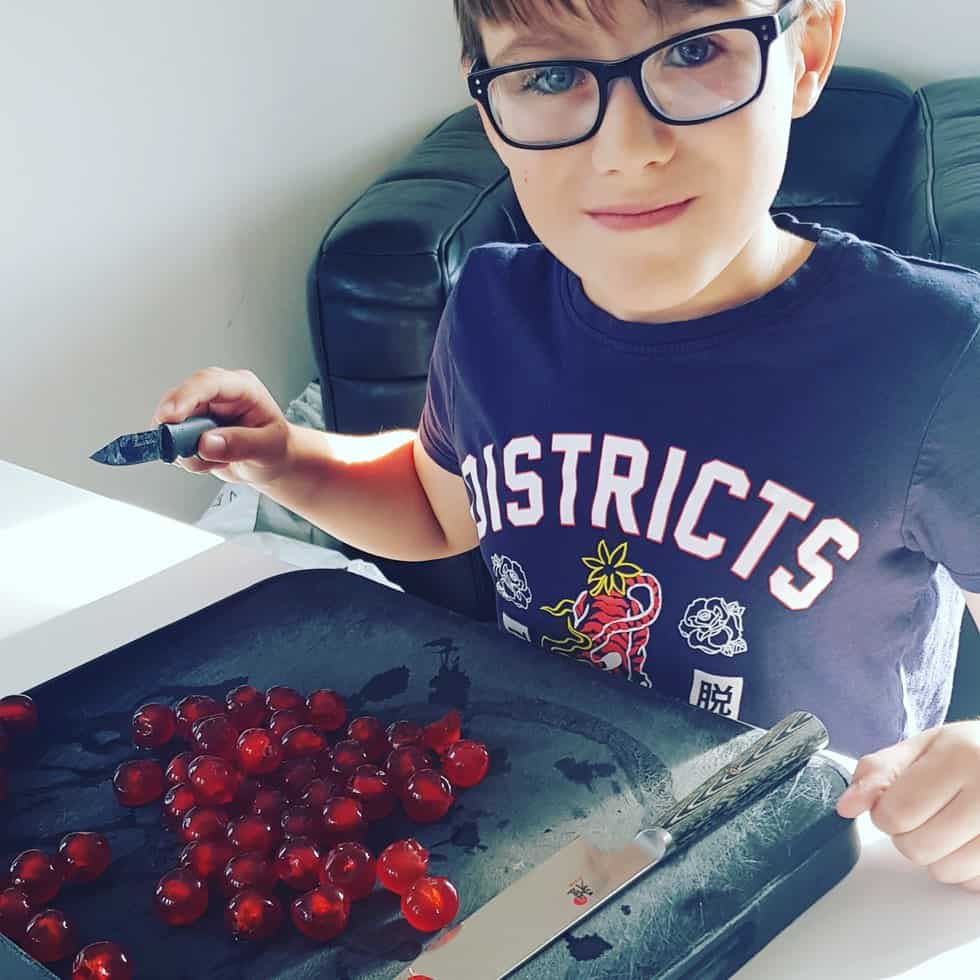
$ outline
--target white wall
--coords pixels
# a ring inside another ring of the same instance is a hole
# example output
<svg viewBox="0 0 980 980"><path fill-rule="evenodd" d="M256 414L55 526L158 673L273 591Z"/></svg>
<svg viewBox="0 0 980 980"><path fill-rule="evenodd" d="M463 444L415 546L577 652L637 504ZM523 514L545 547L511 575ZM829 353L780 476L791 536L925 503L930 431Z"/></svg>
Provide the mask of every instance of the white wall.
<svg viewBox="0 0 980 980"><path fill-rule="evenodd" d="M304 275L327 224L383 170L444 116L465 104L465 90L457 72L458 44L450 0L371 0L365 3L316 0L99 0L92 5L65 0L5 3L0 49L0 360L0 457L87 488L192 521L202 512L220 484L161 465L112 469L90 462L87 455L121 432L145 427L160 394L195 369L213 364L254 369L283 406L316 374L305 315ZM920 0L851 0L841 61L882 67L915 84L979 71L976 0L928 6Z"/></svg>
<svg viewBox="0 0 980 980"><path fill-rule="evenodd" d="M88 461L88 455L121 432L145 428L163 390L209 364L253 368L283 406L317 374L305 320L305 273L328 223L384 169L465 99L451 4L395 0L349 3L336 0L100 0L87 5L70 0L5 3L0 34L0 363L0 458L174 516L195 520L220 485L214 477L196 477L163 465L114 468Z"/></svg>

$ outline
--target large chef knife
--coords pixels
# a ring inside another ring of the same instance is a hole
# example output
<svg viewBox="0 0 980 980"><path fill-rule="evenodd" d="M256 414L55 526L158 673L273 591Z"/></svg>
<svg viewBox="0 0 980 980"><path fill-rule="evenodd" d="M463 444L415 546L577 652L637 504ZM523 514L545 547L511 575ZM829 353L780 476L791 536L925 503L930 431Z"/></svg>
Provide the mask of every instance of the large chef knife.
<svg viewBox="0 0 980 980"><path fill-rule="evenodd" d="M513 883L463 921L440 936L396 980L423 977L433 980L500 980L647 871L712 828L715 823L747 806L806 765L812 754L828 745L827 730L815 716L803 711L791 713L662 816L655 827L641 830L630 844L620 849L603 851L580 837Z"/></svg>
<svg viewBox="0 0 980 980"><path fill-rule="evenodd" d="M196 416L179 423L165 423L152 430L122 435L91 455L90 459L109 465L130 465L159 460L172 464L178 457L184 458L195 456L199 438L206 432L218 426L218 422L209 417Z"/></svg>

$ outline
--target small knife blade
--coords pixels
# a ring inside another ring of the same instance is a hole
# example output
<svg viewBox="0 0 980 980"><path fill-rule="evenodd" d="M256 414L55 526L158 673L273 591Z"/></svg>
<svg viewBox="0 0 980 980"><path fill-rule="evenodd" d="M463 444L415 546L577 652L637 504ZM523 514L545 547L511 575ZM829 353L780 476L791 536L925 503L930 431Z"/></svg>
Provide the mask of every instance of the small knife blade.
<svg viewBox="0 0 980 980"><path fill-rule="evenodd" d="M713 825L776 787L784 779L804 767L812 755L828 745L828 734L822 723L810 713L801 711L788 715L663 815L657 827L641 830L629 845L605 852L579 837L505 889L457 925L436 938L396 980L426 977L430 980L501 980L601 905L666 858L709 830Z"/></svg>
<svg viewBox="0 0 980 980"><path fill-rule="evenodd" d="M180 423L163 423L155 429L121 435L90 456L92 460L108 465L130 465L160 460L172 464L178 457L185 458L196 454L199 439L204 433L220 424L208 416L193 416Z"/></svg>

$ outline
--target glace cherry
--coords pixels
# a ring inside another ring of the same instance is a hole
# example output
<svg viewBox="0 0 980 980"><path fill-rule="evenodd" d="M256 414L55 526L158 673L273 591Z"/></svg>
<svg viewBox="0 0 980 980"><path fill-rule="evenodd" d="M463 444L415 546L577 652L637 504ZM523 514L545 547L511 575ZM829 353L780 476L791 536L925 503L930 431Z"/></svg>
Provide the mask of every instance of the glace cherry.
<svg viewBox="0 0 980 980"><path fill-rule="evenodd" d="M276 854L275 867L278 878L289 887L297 891L305 891L315 886L318 881L322 858L320 850L313 841L307 838L292 838L280 847Z"/></svg>
<svg viewBox="0 0 980 980"><path fill-rule="evenodd" d="M422 744L424 735L423 726L411 720L399 720L389 725L385 732L388 742L392 748L398 748L405 745Z"/></svg>
<svg viewBox="0 0 980 980"><path fill-rule="evenodd" d="M33 700L27 695L15 694L0 698L0 721L9 733L15 735L29 734L36 730L38 722L38 715L36 706Z"/></svg>
<svg viewBox="0 0 980 980"><path fill-rule="evenodd" d="M384 759L391 748L384 729L379 720L372 716L360 716L350 722L347 732L348 738L361 744L369 763L377 763Z"/></svg>
<svg viewBox="0 0 980 980"><path fill-rule="evenodd" d="M150 760L136 760L122 763L116 770L113 777L113 786L118 802L125 807L136 807L146 805L160 798L164 794L165 783L163 771L159 764Z"/></svg>
<svg viewBox="0 0 980 980"><path fill-rule="evenodd" d="M267 854L278 841L279 836L267 820L262 816L253 813L245 815L230 823L227 829L227 839L237 851L242 853L251 852Z"/></svg>
<svg viewBox="0 0 980 980"><path fill-rule="evenodd" d="M332 884L340 888L351 901L356 901L366 898L373 890L376 878L376 862L369 850L360 843L346 842L331 849L324 860L320 875L321 884Z"/></svg>
<svg viewBox="0 0 980 980"><path fill-rule="evenodd" d="M249 685L242 685L226 693L225 702L227 715L234 725L242 731L262 725L267 717L267 712L264 695L255 688Z"/></svg>
<svg viewBox="0 0 980 980"><path fill-rule="evenodd" d="M200 804L209 806L230 804L235 798L241 784L241 774L225 758L209 755L203 755L195 758L188 767L189 781ZM202 724L206 724L213 719L206 719Z"/></svg>
<svg viewBox="0 0 980 980"><path fill-rule="evenodd" d="M272 893L277 883L277 877L272 862L262 854L255 852L248 852L234 857L228 862L223 871L220 884L223 891L229 898L246 889L255 889L264 893Z"/></svg>
<svg viewBox="0 0 980 980"><path fill-rule="evenodd" d="M16 887L8 887L0 892L0 933L18 943L22 942L27 924L33 913L28 895L24 890Z"/></svg>
<svg viewBox="0 0 980 980"><path fill-rule="evenodd" d="M394 805L394 797L388 775L385 771L373 765L366 764L357 767L349 779L350 796L360 802L366 819L370 821L380 820L390 814Z"/></svg>
<svg viewBox="0 0 980 980"><path fill-rule="evenodd" d="M299 725L286 732L282 738L282 744L285 756L291 758L316 757L329 746L326 737L315 727L311 725Z"/></svg>
<svg viewBox="0 0 980 980"><path fill-rule="evenodd" d="M417 745L404 745L393 750L388 756L385 763L385 768L388 773L392 791L401 796L410 777L419 770L431 768L432 762L429 756L423 748Z"/></svg>
<svg viewBox="0 0 980 980"><path fill-rule="evenodd" d="M301 804L292 804L283 810L280 821L280 825L284 838L290 838L305 837L314 838L319 835L320 827L320 814L311 807Z"/></svg>
<svg viewBox="0 0 980 980"><path fill-rule="evenodd" d="M237 762L236 747L240 732L224 714L209 716L194 723L191 727L191 742L200 755L219 756L230 762Z"/></svg>
<svg viewBox="0 0 980 980"><path fill-rule="evenodd" d="M80 882L90 882L100 877L108 868L112 860L111 847L106 837L98 833L84 832L77 832L66 835L59 844L58 855L65 880Z"/></svg>
<svg viewBox="0 0 980 980"><path fill-rule="evenodd" d="M458 913L459 903L457 890L447 878L426 876L416 880L402 897L401 904L402 914L412 927L423 932L433 932L449 924Z"/></svg>
<svg viewBox="0 0 980 980"><path fill-rule="evenodd" d="M319 942L326 942L332 940L346 928L350 912L350 901L341 889L329 884L324 884L300 896L293 901L290 908L291 919L297 930L309 938Z"/></svg>
<svg viewBox="0 0 980 980"><path fill-rule="evenodd" d="M165 775L167 783L171 785L175 785L188 782L188 767L190 762L196 757L194 752L188 751L184 751L174 756L170 761L167 767Z"/></svg>
<svg viewBox="0 0 980 980"><path fill-rule="evenodd" d="M308 716L305 700L300 693L291 687L279 685L268 688L265 697L266 705L270 712L274 712L278 710L294 710L301 713L305 721Z"/></svg>
<svg viewBox="0 0 980 980"><path fill-rule="evenodd" d="M461 739L461 718L459 713L456 709L452 709L441 718L429 724L424 727L424 744L440 756L453 744Z"/></svg>
<svg viewBox="0 0 980 980"><path fill-rule="evenodd" d="M322 839L325 845L331 846L348 841L361 841L367 832L367 822L361 804L352 798L338 796L328 800L323 809L323 822Z"/></svg>
<svg viewBox="0 0 980 980"><path fill-rule="evenodd" d="M148 748L157 748L169 743L176 733L177 723L175 713L168 705L157 703L148 703L138 708L132 717L131 726L133 743L139 747Z"/></svg>
<svg viewBox="0 0 980 980"><path fill-rule="evenodd" d="M154 898L154 907L157 914L166 924L173 926L186 926L200 918L206 911L208 904L208 888L204 881L196 875L189 868L183 867L166 873L159 881L156 887Z"/></svg>
<svg viewBox="0 0 980 980"><path fill-rule="evenodd" d="M198 804L193 788L187 783L182 783L170 787L163 797L162 806L165 822L174 827L179 826L186 814Z"/></svg>
<svg viewBox="0 0 980 980"><path fill-rule="evenodd" d="M90 944L80 951L73 962L71 980L133 980L133 968L131 960L123 948L112 942L103 941Z"/></svg>
<svg viewBox="0 0 980 980"><path fill-rule="evenodd" d="M227 811L220 807L212 807L196 806L186 813L180 825L179 836L186 843L197 840L204 840L226 836L229 818Z"/></svg>
<svg viewBox="0 0 980 980"><path fill-rule="evenodd" d="M325 732L332 732L341 730L346 722L347 714L346 705L342 697L334 691L327 689L321 689L311 693L306 702L311 722Z"/></svg>
<svg viewBox="0 0 980 980"><path fill-rule="evenodd" d="M179 864L190 868L196 876L202 879L210 879L222 874L227 864L235 855L235 850L232 844L226 839L215 838L213 839L193 841L186 845L180 855Z"/></svg>
<svg viewBox="0 0 980 980"><path fill-rule="evenodd" d="M377 861L377 873L378 879L384 888L398 895L403 895L415 880L426 875L428 868L429 851L417 840L410 838L394 842L384 849Z"/></svg>
<svg viewBox="0 0 980 980"><path fill-rule="evenodd" d="M177 723L177 734L186 740L191 739L191 726L196 722L204 718L222 713L222 706L211 697L202 695L190 695L179 700L175 706L175 715Z"/></svg>
<svg viewBox="0 0 980 980"><path fill-rule="evenodd" d="M369 760L363 745L357 741L350 738L337 742L330 753L330 761L331 771L347 779L359 765L367 764Z"/></svg>
<svg viewBox="0 0 980 980"><path fill-rule="evenodd" d="M443 772L454 786L464 788L475 786L483 780L489 769L489 754L485 744L471 740L461 740L450 746L443 756Z"/></svg>
<svg viewBox="0 0 980 980"><path fill-rule="evenodd" d="M416 772L409 778L401 798L404 809L409 818L417 822L434 822L445 816L454 801L452 786L444 776L432 769L424 769Z"/></svg>
<svg viewBox="0 0 980 980"><path fill-rule="evenodd" d="M50 963L65 959L73 955L79 947L74 924L64 913L56 909L46 909L33 917L27 925L23 946L26 952L41 963Z"/></svg>
<svg viewBox="0 0 980 980"><path fill-rule="evenodd" d="M246 889L235 895L227 904L224 919L227 928L236 939L252 941L267 940L278 931L284 918L283 908L278 898L255 889Z"/></svg>
<svg viewBox="0 0 980 980"><path fill-rule="evenodd" d="M307 712L294 709L279 709L274 711L269 719L267 727L272 732L281 740L290 729L307 723Z"/></svg>
<svg viewBox="0 0 980 980"><path fill-rule="evenodd" d="M38 849L30 849L22 852L13 859L9 868L11 884L25 892L34 907L45 904L55 897L61 889L63 878L62 868L46 853Z"/></svg>

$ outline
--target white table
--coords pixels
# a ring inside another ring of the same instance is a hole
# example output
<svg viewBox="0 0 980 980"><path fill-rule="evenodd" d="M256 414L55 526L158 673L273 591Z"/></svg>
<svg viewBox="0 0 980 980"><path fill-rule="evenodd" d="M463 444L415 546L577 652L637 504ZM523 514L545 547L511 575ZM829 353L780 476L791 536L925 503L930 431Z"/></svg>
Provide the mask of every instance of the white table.
<svg viewBox="0 0 980 980"><path fill-rule="evenodd" d="M0 690L25 690L265 579L296 568L266 554L156 514L70 486L0 460ZM937 884L901 856L865 815L857 820L863 854L852 872L735 974L737 980L870 980L874 978L972 978L980 975L980 896ZM836 756L849 769L854 761Z"/></svg>

